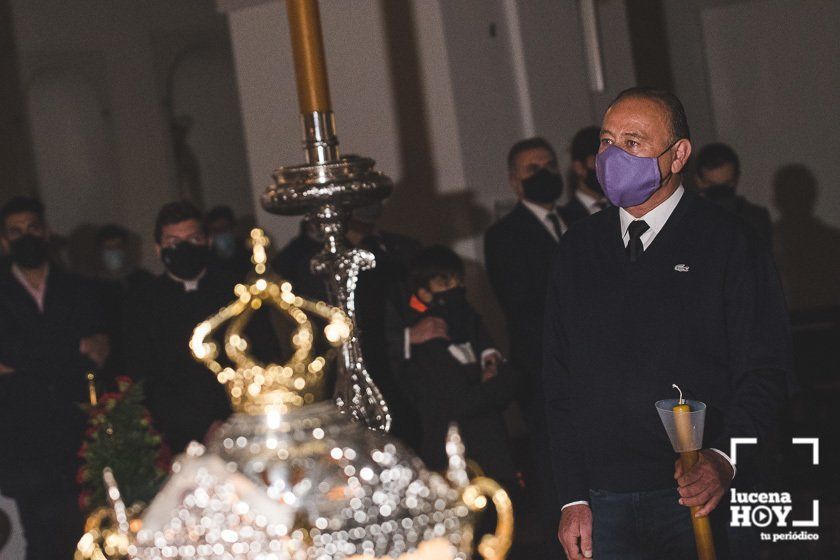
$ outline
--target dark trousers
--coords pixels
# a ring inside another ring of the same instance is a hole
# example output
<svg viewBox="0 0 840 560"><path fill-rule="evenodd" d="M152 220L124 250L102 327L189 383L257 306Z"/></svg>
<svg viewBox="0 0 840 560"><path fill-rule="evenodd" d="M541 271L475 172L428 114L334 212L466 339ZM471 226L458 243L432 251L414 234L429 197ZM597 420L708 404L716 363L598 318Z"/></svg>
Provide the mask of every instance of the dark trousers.
<svg viewBox="0 0 840 560"><path fill-rule="evenodd" d="M593 557L599 560L688 560L696 558L696 549L689 508L678 504L679 497L676 488L645 492L619 493L602 490L590 490L590 504L593 514ZM718 560L743 560L757 557L756 544L745 529L729 528L729 510L728 503L725 499L714 511L710 517Z"/></svg>
<svg viewBox="0 0 840 560"><path fill-rule="evenodd" d="M14 499L18 508L26 542L26 560L64 560L72 558L75 547L83 531L83 518L78 507L78 492L71 475L72 466L62 459L46 458L0 464L0 488L5 496Z"/></svg>
<svg viewBox="0 0 840 560"><path fill-rule="evenodd" d="M530 474L530 481L526 475L527 492L538 511L538 517L540 541L539 550L540 557L549 560L564 558L563 550L557 536L561 509L555 484L550 449L550 439L546 424L544 402L541 394L533 393L530 399L519 404L529 431L529 448L530 460L526 474Z"/></svg>

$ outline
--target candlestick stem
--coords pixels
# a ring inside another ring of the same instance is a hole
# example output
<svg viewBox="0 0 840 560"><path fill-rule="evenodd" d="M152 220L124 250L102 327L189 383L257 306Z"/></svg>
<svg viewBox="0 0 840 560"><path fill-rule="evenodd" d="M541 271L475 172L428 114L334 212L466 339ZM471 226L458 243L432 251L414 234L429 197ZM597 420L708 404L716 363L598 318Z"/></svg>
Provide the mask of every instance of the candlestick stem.
<svg viewBox="0 0 840 560"><path fill-rule="evenodd" d="M331 104L327 76L323 41L318 4L317 0L287 0L287 7L297 84L300 111L304 116L314 112L331 113Z"/></svg>

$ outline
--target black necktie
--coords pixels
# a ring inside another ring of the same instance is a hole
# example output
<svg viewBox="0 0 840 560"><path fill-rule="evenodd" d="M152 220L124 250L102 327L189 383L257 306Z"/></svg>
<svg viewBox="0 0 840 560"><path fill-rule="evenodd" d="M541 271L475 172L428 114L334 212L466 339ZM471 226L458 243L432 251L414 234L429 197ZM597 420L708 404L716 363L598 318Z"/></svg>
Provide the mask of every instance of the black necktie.
<svg viewBox="0 0 840 560"><path fill-rule="evenodd" d="M553 212L547 214L547 218L551 223L553 227L555 233L558 240L562 237L562 230L559 217Z"/></svg>
<svg viewBox="0 0 840 560"><path fill-rule="evenodd" d="M634 220L628 227L629 241L626 250L628 256L631 262L635 262L640 254L644 251L644 247L640 237L651 227L643 220Z"/></svg>

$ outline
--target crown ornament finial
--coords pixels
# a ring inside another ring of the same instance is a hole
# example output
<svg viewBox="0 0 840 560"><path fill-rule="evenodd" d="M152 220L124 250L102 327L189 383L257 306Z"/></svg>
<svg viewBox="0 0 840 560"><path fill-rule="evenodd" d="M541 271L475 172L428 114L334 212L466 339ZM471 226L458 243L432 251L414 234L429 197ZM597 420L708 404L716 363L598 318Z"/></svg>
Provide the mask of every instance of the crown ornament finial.
<svg viewBox="0 0 840 560"><path fill-rule="evenodd" d="M340 347L351 335L351 322L342 310L322 302L310 301L294 294L291 284L268 273L268 249L270 242L263 230L256 228L251 231L252 259L255 274L248 283L235 285L236 299L196 326L189 344L194 357L205 365L226 388L235 411L250 414L264 414L269 410L278 409L282 412L323 399L325 388L324 376L329 353L315 356L314 347L316 338L314 318L326 322L322 333L330 348ZM245 329L255 313L264 305L271 306L287 318L293 326L291 339L292 355L283 363L262 363L252 355ZM223 346L228 365L223 364L218 343L211 337L225 325Z"/></svg>

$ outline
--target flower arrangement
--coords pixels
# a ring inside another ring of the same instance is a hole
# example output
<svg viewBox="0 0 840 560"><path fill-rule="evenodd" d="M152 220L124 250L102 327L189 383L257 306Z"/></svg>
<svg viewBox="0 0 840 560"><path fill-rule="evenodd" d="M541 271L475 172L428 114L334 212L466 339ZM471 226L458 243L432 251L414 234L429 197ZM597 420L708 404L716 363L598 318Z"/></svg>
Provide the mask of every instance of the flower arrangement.
<svg viewBox="0 0 840 560"><path fill-rule="evenodd" d="M110 467L118 483L125 502L129 504L146 503L155 495L164 477L169 470L171 455L161 436L153 427L151 416L143 404L144 395L141 383L135 383L128 377L121 376L116 378L117 391L105 393L91 404L81 405L89 416L84 439L77 455L83 461L77 473L77 482L83 489L79 497L80 508L87 512L107 505L107 496L102 474L105 467Z"/></svg>

